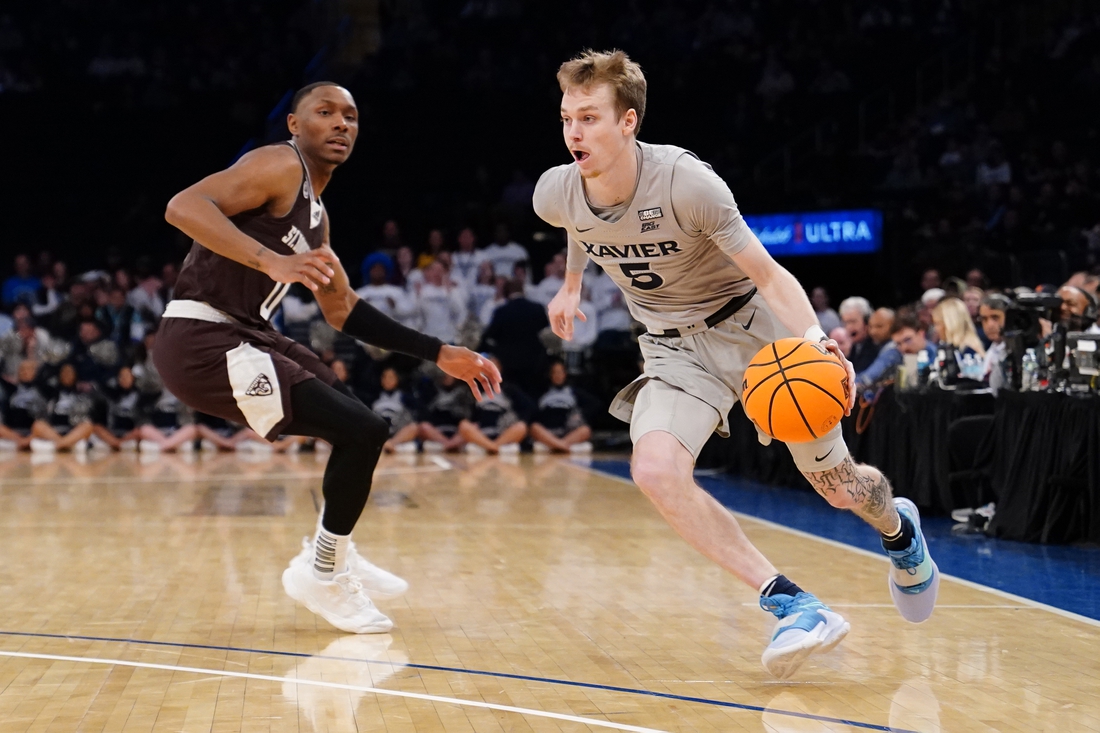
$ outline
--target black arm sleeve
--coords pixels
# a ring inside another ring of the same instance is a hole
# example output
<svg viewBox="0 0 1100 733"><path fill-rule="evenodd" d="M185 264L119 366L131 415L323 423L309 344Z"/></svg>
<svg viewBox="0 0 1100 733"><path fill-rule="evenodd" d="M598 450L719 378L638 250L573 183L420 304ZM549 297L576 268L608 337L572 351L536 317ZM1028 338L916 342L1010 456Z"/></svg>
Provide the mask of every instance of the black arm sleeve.
<svg viewBox="0 0 1100 733"><path fill-rule="evenodd" d="M443 342L438 339L408 328L382 313L369 304L360 299L351 310L341 330L344 334L371 345L417 357L434 363L438 358Z"/></svg>

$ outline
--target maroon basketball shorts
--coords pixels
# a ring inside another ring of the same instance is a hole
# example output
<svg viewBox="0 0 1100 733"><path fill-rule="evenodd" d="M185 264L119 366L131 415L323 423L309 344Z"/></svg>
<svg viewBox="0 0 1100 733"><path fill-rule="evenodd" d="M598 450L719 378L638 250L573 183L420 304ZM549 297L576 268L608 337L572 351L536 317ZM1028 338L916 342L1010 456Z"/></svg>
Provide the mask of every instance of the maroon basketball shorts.
<svg viewBox="0 0 1100 733"><path fill-rule="evenodd" d="M335 374L309 349L274 331L251 329L235 323L219 323L183 317L164 317L158 331L153 354L154 362L166 388L180 400L193 409L248 426L269 440L275 439L292 420L290 388L313 377L331 386L338 380Z"/></svg>

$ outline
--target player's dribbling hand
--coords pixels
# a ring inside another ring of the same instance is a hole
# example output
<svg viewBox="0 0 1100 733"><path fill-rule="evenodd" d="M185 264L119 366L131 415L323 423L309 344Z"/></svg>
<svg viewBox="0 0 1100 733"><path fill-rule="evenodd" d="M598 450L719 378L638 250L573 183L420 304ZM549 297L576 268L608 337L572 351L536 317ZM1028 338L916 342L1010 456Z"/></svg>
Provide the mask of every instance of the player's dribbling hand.
<svg viewBox="0 0 1100 733"><path fill-rule="evenodd" d="M579 307L580 293L571 293L562 288L548 304L548 316L552 332L560 338L567 341L571 341L573 337L574 325L574 318L580 318L583 322L588 320Z"/></svg>
<svg viewBox="0 0 1100 733"><path fill-rule="evenodd" d="M850 415L855 404L856 396L856 379L853 365L844 355L837 341L831 339L827 339L820 344L822 345L839 359L844 366L848 374L849 394L849 401L845 411L846 416Z"/></svg>
<svg viewBox="0 0 1100 733"><path fill-rule="evenodd" d="M330 265L332 256L331 250L321 249L290 255L281 255L271 259L263 271L276 282L285 283L301 283L315 292L321 288L329 285L336 272Z"/></svg>
<svg viewBox="0 0 1100 733"><path fill-rule="evenodd" d="M451 376L466 382L479 402L489 396L500 393L501 374L494 363L488 359L466 348L447 345L443 345L438 356L436 363L444 372Z"/></svg>

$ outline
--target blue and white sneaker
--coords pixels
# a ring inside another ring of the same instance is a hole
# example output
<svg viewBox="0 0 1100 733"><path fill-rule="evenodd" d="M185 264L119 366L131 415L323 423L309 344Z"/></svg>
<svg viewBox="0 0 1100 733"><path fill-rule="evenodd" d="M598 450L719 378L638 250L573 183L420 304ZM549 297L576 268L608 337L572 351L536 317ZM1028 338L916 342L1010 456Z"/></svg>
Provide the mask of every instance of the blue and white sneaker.
<svg viewBox="0 0 1100 733"><path fill-rule="evenodd" d="M903 617L913 623L920 623L928 619L933 612L938 592L940 576L937 566L931 558L921 528L917 507L907 498L894 498L895 509L913 523L915 536L908 550L896 551L886 550L892 564L888 580L892 600Z"/></svg>
<svg viewBox="0 0 1100 733"><path fill-rule="evenodd" d="M812 594L800 591L796 596L782 594L760 598L760 607L778 617L771 641L763 653L762 662L767 672L780 679L786 679L796 671L811 653L830 651L840 643L850 630L850 624L840 615L832 611Z"/></svg>

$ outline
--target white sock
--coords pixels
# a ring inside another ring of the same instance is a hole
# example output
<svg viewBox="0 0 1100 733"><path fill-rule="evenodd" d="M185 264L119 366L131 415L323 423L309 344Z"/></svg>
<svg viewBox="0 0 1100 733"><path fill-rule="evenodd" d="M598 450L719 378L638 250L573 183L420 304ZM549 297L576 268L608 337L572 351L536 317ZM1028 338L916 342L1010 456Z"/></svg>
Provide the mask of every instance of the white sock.
<svg viewBox="0 0 1100 733"><path fill-rule="evenodd" d="M337 535L321 527L318 532L313 543L314 549L313 569L316 576L323 580L331 580L334 576L347 571L347 556L351 538L350 535Z"/></svg>

